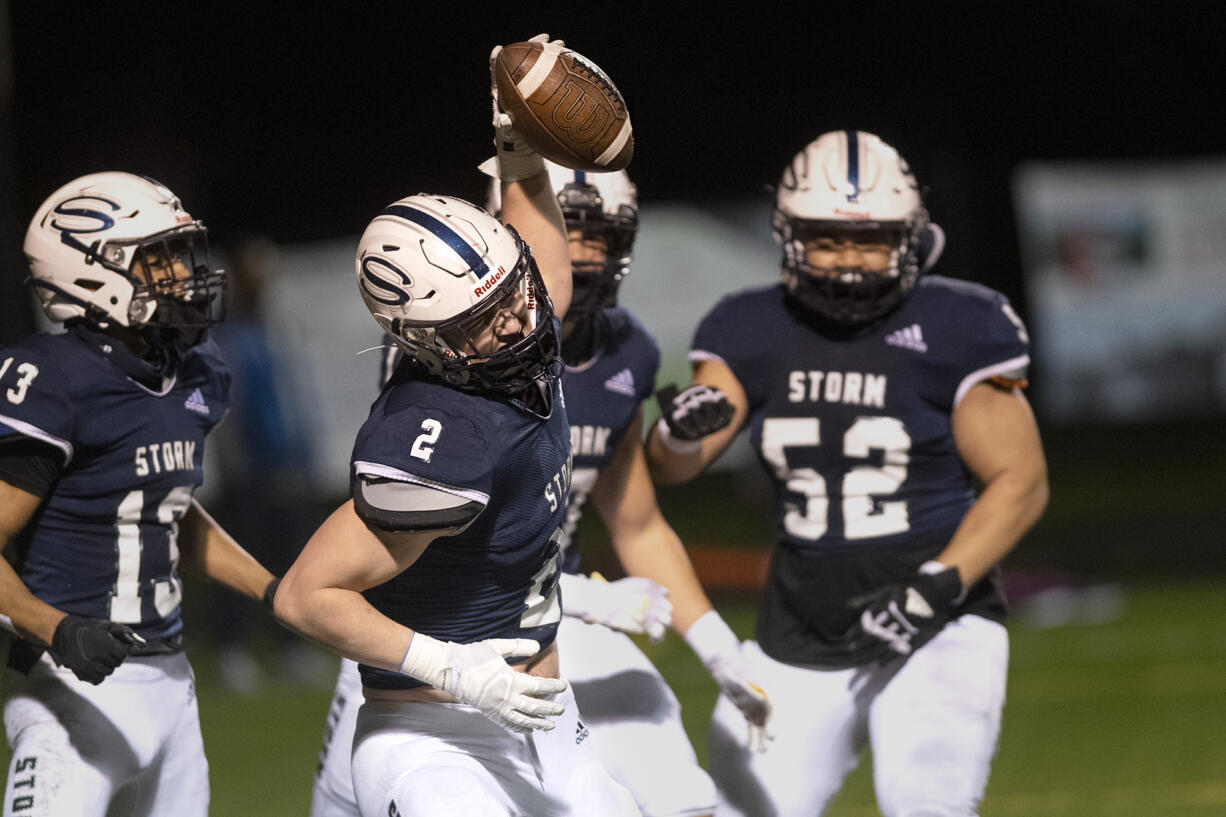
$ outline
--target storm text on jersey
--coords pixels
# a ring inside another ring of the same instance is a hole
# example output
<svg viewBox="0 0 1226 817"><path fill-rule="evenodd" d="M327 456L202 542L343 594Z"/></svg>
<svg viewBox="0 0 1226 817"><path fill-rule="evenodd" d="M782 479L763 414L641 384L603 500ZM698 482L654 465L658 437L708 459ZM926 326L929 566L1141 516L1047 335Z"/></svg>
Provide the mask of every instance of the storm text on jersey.
<svg viewBox="0 0 1226 817"><path fill-rule="evenodd" d="M570 429L572 453L576 456L590 456L603 457L607 450L608 442L612 433L612 429L608 427L588 425L572 425Z"/></svg>
<svg viewBox="0 0 1226 817"><path fill-rule="evenodd" d="M571 483L573 453L567 455L566 461L561 470L556 473L544 488L544 495L548 503L551 512L555 511L566 502Z"/></svg>
<svg viewBox="0 0 1226 817"><path fill-rule="evenodd" d="M161 443L154 443L150 445L140 445L135 450L136 476L147 476L151 474L161 474L168 471L190 471L196 468L196 440L188 439L176 439Z"/></svg>
<svg viewBox="0 0 1226 817"><path fill-rule="evenodd" d="M788 377L788 400L793 403L810 402L840 403L850 405L860 405L884 408L887 383L886 375L851 371L845 372L834 371L792 370Z"/></svg>
<svg viewBox="0 0 1226 817"><path fill-rule="evenodd" d="M143 477L151 473L158 474L175 471L194 470L195 464L196 442L191 440L175 440L136 447L134 458L136 476Z"/></svg>

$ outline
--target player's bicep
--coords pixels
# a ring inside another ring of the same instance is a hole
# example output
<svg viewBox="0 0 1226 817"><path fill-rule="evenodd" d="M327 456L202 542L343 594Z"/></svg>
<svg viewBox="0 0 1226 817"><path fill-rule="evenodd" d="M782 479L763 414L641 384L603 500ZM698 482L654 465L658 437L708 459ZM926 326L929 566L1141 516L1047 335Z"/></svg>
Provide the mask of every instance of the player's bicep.
<svg viewBox="0 0 1226 817"><path fill-rule="evenodd" d="M1020 388L1006 388L991 382L981 382L970 388L953 412L952 425L955 443L965 464L978 479L986 484L1007 470L1035 480L1045 480L1046 466L1040 436L1032 410Z"/></svg>
<svg viewBox="0 0 1226 817"><path fill-rule="evenodd" d="M317 590L336 588L360 592L388 581L412 565L438 534L432 533L399 533L373 529L359 518L350 499L332 513L310 538L284 580L282 586L293 585L298 592L307 593Z"/></svg>

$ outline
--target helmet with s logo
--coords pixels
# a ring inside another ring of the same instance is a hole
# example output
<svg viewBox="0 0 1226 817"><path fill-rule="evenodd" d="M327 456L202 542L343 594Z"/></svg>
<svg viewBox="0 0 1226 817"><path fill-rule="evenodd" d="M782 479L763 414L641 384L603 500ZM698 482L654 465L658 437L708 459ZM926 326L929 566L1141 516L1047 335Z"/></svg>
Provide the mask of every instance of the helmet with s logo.
<svg viewBox="0 0 1226 817"><path fill-rule="evenodd" d="M185 332L195 341L203 329L218 323L224 318L226 283L223 271L210 269L206 227L186 212L178 198L163 185L146 177L120 172L104 172L83 176L59 188L40 206L28 228L23 247L30 269L29 284L35 289L46 316L56 323L80 317L99 327L115 325L141 330L152 342Z"/></svg>
<svg viewBox="0 0 1226 817"><path fill-rule="evenodd" d="M528 246L511 227L503 225L485 211L458 198L418 194L390 204L370 222L360 240L356 260L356 276L361 296L374 319L414 363L453 386L512 394L520 392L534 381L557 376L558 335L552 306Z"/></svg>

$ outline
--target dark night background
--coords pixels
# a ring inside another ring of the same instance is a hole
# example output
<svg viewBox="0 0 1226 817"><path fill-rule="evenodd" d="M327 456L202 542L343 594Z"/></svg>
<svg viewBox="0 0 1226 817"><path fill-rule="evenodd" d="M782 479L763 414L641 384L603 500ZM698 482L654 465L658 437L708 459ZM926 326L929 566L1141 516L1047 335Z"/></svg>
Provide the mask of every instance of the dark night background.
<svg viewBox="0 0 1226 817"><path fill-rule="evenodd" d="M262 232L281 242L357 234L375 209L400 196L423 191L480 195L474 166L488 154L486 54L491 46L547 31L596 61L613 77L630 103L638 148L631 170L645 201L758 196L772 182L791 155L820 132L847 126L876 132L900 149L930 191L930 209L952 238L941 271L994 285L1024 307L1008 183L1015 164L1027 158L1135 158L1222 153L1226 136L1207 124L1221 114L1226 16L1218 3L1100 2L981 5L920 3L690 4L329 4L7 3L9 71L0 146L5 273L2 339L29 329L21 292L20 240L31 213L52 189L86 171L121 169L152 175L173 188L223 245L241 233Z"/></svg>

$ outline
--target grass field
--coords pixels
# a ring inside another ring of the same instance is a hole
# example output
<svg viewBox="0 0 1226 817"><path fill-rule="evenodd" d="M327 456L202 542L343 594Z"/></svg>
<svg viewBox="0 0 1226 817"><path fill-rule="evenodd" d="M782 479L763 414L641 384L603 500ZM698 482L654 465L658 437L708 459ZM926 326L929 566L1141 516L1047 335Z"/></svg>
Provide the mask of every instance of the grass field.
<svg viewBox="0 0 1226 817"><path fill-rule="evenodd" d="M1112 621L1035 629L1020 615L1012 626L1012 663L1002 742L981 814L985 817L1141 817L1203 817L1226 814L1226 634L1226 579L1129 586L1119 616ZM268 683L257 696L240 697L224 692L211 670L208 652L193 652L198 674L203 729L211 767L213 815L305 816L329 689L287 682ZM702 757L708 716L717 690L684 644L672 634L662 645L645 645L682 700L686 724ZM830 813L834 817L867 817L876 814L871 790L870 759L866 758ZM754 610L746 600L731 598L718 601L736 630L748 635ZM8 748L0 748L0 760L7 766Z"/></svg>

